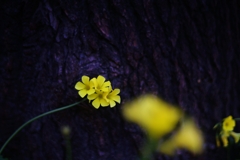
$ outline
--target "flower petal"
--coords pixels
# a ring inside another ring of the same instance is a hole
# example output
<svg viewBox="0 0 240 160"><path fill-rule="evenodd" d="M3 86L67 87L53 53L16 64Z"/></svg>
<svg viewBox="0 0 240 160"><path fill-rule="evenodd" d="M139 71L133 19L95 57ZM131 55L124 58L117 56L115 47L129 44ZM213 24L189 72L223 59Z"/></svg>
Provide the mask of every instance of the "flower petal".
<svg viewBox="0 0 240 160"><path fill-rule="evenodd" d="M109 81L105 81L107 82L104 82L102 86L103 88L111 86L111 82Z"/></svg>
<svg viewBox="0 0 240 160"><path fill-rule="evenodd" d="M121 102L120 96L112 96L111 99L119 103Z"/></svg>
<svg viewBox="0 0 240 160"><path fill-rule="evenodd" d="M87 90L85 89L83 89L78 92L79 94L82 98L87 94Z"/></svg>
<svg viewBox="0 0 240 160"><path fill-rule="evenodd" d="M101 98L100 100L101 106L108 106L109 104L105 99Z"/></svg>
<svg viewBox="0 0 240 160"><path fill-rule="evenodd" d="M75 89L80 90L84 89L85 88L87 87L81 82L77 82L75 86Z"/></svg>
<svg viewBox="0 0 240 160"><path fill-rule="evenodd" d="M92 95L95 91L95 89L89 89L87 92L88 95Z"/></svg>
<svg viewBox="0 0 240 160"><path fill-rule="evenodd" d="M103 86L101 89L102 92L109 92L109 88L107 87L104 88Z"/></svg>
<svg viewBox="0 0 240 160"><path fill-rule="evenodd" d="M116 95L120 93L120 89L117 88L113 90L110 94L112 95Z"/></svg>
<svg viewBox="0 0 240 160"><path fill-rule="evenodd" d="M93 87L97 88L98 84L97 83L97 79L96 78L92 78L90 81L90 84L94 86Z"/></svg>
<svg viewBox="0 0 240 160"><path fill-rule="evenodd" d="M100 103L99 98L96 98L92 103L92 104L97 110L100 106Z"/></svg>
<svg viewBox="0 0 240 160"><path fill-rule="evenodd" d="M106 79L102 76L100 74L97 78L97 83L100 88L103 84L105 80Z"/></svg>
<svg viewBox="0 0 240 160"><path fill-rule="evenodd" d="M115 101L111 100L110 101L110 106L111 108L115 106L116 105Z"/></svg>
<svg viewBox="0 0 240 160"><path fill-rule="evenodd" d="M87 98L90 100L96 99L98 96L98 94L91 94L90 96L89 94Z"/></svg>
<svg viewBox="0 0 240 160"><path fill-rule="evenodd" d="M82 82L87 85L89 85L89 77L87 76L82 76Z"/></svg>

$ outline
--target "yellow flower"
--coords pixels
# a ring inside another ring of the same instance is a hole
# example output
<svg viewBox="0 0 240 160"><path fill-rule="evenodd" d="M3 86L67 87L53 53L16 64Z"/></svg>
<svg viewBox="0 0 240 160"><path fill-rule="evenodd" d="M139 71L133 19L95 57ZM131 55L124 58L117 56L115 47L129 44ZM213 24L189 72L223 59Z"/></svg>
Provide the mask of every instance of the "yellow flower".
<svg viewBox="0 0 240 160"><path fill-rule="evenodd" d="M106 97L108 93L109 92L105 92L96 90L96 93L90 95L89 94L87 98L90 100L93 100L92 104L97 110L100 106L100 105L104 107L108 106L109 104L110 103L106 101Z"/></svg>
<svg viewBox="0 0 240 160"><path fill-rule="evenodd" d="M230 132L230 134L234 139L236 144L237 142L238 144L238 142L240 139L240 133L232 132Z"/></svg>
<svg viewBox="0 0 240 160"><path fill-rule="evenodd" d="M105 82L105 78L103 76L99 75L97 78L93 78L92 81L94 85L95 90L106 92L108 92L109 88L110 85L111 87L111 85L110 81Z"/></svg>
<svg viewBox="0 0 240 160"><path fill-rule="evenodd" d="M90 80L88 76L82 76L82 82L77 82L75 86L76 89L79 90L79 94L82 98L87 95L89 95L87 97L90 103L92 100L92 105L97 109L101 106L105 107L106 106L114 107L116 104L116 102L120 103L121 100L119 95L118 94L120 93L120 89L116 89L112 90L112 87L110 81L106 81L105 83L105 79L103 76L99 75L97 78L93 78Z"/></svg>
<svg viewBox="0 0 240 160"><path fill-rule="evenodd" d="M82 82L77 82L75 86L75 89L79 90L78 94L79 92L79 94L82 98L86 95L88 94L89 95L93 94L95 91L93 82L91 80L90 81L88 76L82 76Z"/></svg>
<svg viewBox="0 0 240 160"><path fill-rule="evenodd" d="M235 119L233 119L231 115L223 119L221 123L217 123L213 128L217 130L217 134L216 139L217 147L218 147L222 146L220 144L220 140L225 148L226 147L230 144L229 143L228 139L230 136L234 138L235 143L238 143L240 138L240 133L233 132L234 126L235 128L236 123Z"/></svg>
<svg viewBox="0 0 240 160"><path fill-rule="evenodd" d="M218 147L222 146L220 144L220 139L221 141L222 142L224 147L227 147L229 143L228 140L229 136L232 136L234 139L235 143L238 143L240 139L240 133L238 133L231 131L222 131L219 136L216 137L217 147Z"/></svg>
<svg viewBox="0 0 240 160"><path fill-rule="evenodd" d="M228 137L230 136L230 132L228 131L223 131L220 133L220 137L224 147L227 147L228 145Z"/></svg>
<svg viewBox="0 0 240 160"><path fill-rule="evenodd" d="M120 89L114 89L113 91L111 85L109 88L109 92L106 97L106 101L109 102L111 108L115 106L117 101L119 104L121 100L121 99L119 95L118 94L120 93Z"/></svg>
<svg viewBox="0 0 240 160"><path fill-rule="evenodd" d="M178 122L182 115L182 112L177 108L153 95L144 95L135 100L131 102L126 104L123 108L123 114L125 118L129 121L136 123L144 129L147 133L150 138L159 138L168 133L172 131L176 126Z"/></svg>
<svg viewBox="0 0 240 160"><path fill-rule="evenodd" d="M195 154L198 154L202 152L203 148L203 136L201 132L196 125L193 120L190 119L183 122L181 127L180 128L170 139L165 141L166 142L160 143L160 144L159 148L160 152L165 153L163 154L173 155L178 148L185 149L190 151Z"/></svg>
<svg viewBox="0 0 240 160"><path fill-rule="evenodd" d="M232 119L232 116L229 116L223 119L223 121L222 125L224 125L222 127L223 131L233 131L234 127L235 127L235 123L236 123L234 119Z"/></svg>

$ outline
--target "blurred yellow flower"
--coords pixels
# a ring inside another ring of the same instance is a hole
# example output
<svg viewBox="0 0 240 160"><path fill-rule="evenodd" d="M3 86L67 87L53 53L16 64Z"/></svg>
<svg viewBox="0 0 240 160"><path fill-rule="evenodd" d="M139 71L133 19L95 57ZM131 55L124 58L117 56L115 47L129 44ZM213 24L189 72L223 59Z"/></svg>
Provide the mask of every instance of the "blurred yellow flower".
<svg viewBox="0 0 240 160"><path fill-rule="evenodd" d="M126 120L136 123L145 130L149 137L154 139L159 138L165 135L173 130L176 126L178 122L182 115L182 114L181 110L168 103L161 99L153 95L144 95L131 102L127 103L123 108L123 114Z"/></svg>
<svg viewBox="0 0 240 160"><path fill-rule="evenodd" d="M223 119L222 127L223 131L233 131L234 128L236 123L234 119L232 119L232 116L229 116Z"/></svg>
<svg viewBox="0 0 240 160"><path fill-rule="evenodd" d="M223 131L220 133L220 137L224 147L227 147L228 145L228 137L230 136L230 132L228 131Z"/></svg>
<svg viewBox="0 0 240 160"><path fill-rule="evenodd" d="M94 85L95 90L106 92L108 92L109 88L110 85L111 87L111 85L110 81L105 82L105 78L103 76L99 75L97 78L93 78L92 81Z"/></svg>
<svg viewBox="0 0 240 160"><path fill-rule="evenodd" d="M78 94L79 92L79 94L82 98L88 94L89 95L93 94L95 91L93 82L91 80L90 81L88 76L87 76L82 76L82 82L77 82L75 86L75 89L79 90Z"/></svg>
<svg viewBox="0 0 240 160"><path fill-rule="evenodd" d="M230 132L230 134L234 139L236 144L237 143L238 143L240 139L240 133L232 132Z"/></svg>
<svg viewBox="0 0 240 160"><path fill-rule="evenodd" d="M185 149L195 154L198 154L202 152L203 148L203 142L204 142L202 133L196 125L192 119L188 119L183 122L179 130L177 130L175 134L167 140L159 144L159 151L165 154L172 155L173 155L178 148Z"/></svg>
<svg viewBox="0 0 240 160"><path fill-rule="evenodd" d="M238 133L231 131L224 131L220 132L219 136L216 137L217 147L218 147L222 146L220 144L220 139L224 147L227 147L229 143L228 140L228 139L231 135L234 139L235 143L238 143L240 139L240 133Z"/></svg>

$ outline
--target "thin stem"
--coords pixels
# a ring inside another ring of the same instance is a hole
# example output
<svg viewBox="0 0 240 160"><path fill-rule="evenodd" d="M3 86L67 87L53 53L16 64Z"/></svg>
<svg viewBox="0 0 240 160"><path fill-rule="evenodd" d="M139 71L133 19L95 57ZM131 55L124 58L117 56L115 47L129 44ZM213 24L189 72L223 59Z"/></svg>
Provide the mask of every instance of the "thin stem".
<svg viewBox="0 0 240 160"><path fill-rule="evenodd" d="M153 155L152 155L156 148L157 144L157 140L149 138L148 137L147 141L144 146L142 150L142 154L140 158L140 160L151 160L153 157Z"/></svg>
<svg viewBox="0 0 240 160"><path fill-rule="evenodd" d="M53 113L67 109L77 105L81 103L87 99L83 99L83 100L69 105L56 109L46 112L31 119L18 128L8 139L4 144L0 150L0 156L2 152L6 146L15 135L22 129L27 125L32 122L40 118Z"/></svg>
<svg viewBox="0 0 240 160"><path fill-rule="evenodd" d="M239 121L240 119L240 118L236 118L233 120Z"/></svg>
<svg viewBox="0 0 240 160"><path fill-rule="evenodd" d="M66 160L72 160L72 152L70 139L69 135L65 137L66 149Z"/></svg>

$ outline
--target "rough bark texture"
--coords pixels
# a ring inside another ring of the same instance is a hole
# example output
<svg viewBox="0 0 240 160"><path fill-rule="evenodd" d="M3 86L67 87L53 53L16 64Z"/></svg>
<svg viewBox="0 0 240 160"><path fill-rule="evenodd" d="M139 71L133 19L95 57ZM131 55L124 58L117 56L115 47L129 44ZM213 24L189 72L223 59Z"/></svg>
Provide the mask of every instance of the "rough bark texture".
<svg viewBox="0 0 240 160"><path fill-rule="evenodd" d="M182 160L198 159L203 160L226 160L226 151L215 147L215 138L212 128L214 124L224 117L230 114L236 117L240 117L239 104L240 86L240 66L239 57L240 35L240 5L238 0L211 1L207 0L172 1L158 0L55 0L24 0L20 1L1 0L0 61L0 145L22 124L31 118L41 113L81 100L73 86L84 75L92 76L102 75L112 82L113 86L121 89L122 104L128 100L138 95L149 92L157 94L172 103L176 104L189 113L194 116L205 135L206 144L204 153L197 157L183 151L174 157L169 157L156 153L156 159L163 160L167 159ZM121 104L113 108L101 108L97 110L87 102L74 108L47 116L27 126L11 141L2 154L12 160L40 160L44 159L55 160L62 160L65 156L64 141L59 130L62 125L69 125L72 130L71 136L74 160L84 159L93 160L136 160L144 135L138 127L124 121L121 115Z"/></svg>

